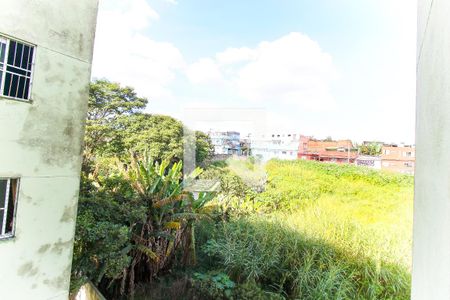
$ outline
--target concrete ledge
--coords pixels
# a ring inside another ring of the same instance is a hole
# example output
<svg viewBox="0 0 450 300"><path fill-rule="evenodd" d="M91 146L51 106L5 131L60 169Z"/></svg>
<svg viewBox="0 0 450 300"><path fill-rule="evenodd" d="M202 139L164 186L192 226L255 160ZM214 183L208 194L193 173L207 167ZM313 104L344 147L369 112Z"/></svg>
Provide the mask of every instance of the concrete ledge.
<svg viewBox="0 0 450 300"><path fill-rule="evenodd" d="M73 299L74 300L106 300L106 299L91 282L89 282L82 286L76 295Z"/></svg>

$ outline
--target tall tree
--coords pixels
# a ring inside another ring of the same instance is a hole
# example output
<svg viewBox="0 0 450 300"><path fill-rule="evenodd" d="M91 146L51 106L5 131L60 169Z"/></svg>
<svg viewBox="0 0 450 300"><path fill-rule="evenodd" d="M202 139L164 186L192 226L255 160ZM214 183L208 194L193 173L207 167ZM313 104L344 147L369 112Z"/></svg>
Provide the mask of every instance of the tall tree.
<svg viewBox="0 0 450 300"><path fill-rule="evenodd" d="M142 154L146 153L153 159L159 161L163 160L178 161L183 158L183 123L169 116L147 114L142 112L148 102L146 98L139 97L132 87L123 87L107 80L95 80L90 87L90 94L87 118L83 167L87 171L96 157L118 157L125 160L129 151L136 152ZM196 145L196 163L200 164L212 155L212 145L208 136L201 132L197 131L192 145Z"/></svg>
<svg viewBox="0 0 450 300"><path fill-rule="evenodd" d="M86 126L86 131L84 145L84 156L85 160L90 161L95 154L101 154L108 150L110 143L117 142L116 138L117 122L120 118L133 115L145 108L148 102L147 98L138 97L133 88L129 87L123 87L119 84L102 79L103 80L97 80L91 83L90 88Z"/></svg>
<svg viewBox="0 0 450 300"><path fill-rule="evenodd" d="M196 143L196 160L197 164L201 164L204 162L214 154L214 147L210 138L209 135L205 134L205 133L200 131L196 131L195 133Z"/></svg>

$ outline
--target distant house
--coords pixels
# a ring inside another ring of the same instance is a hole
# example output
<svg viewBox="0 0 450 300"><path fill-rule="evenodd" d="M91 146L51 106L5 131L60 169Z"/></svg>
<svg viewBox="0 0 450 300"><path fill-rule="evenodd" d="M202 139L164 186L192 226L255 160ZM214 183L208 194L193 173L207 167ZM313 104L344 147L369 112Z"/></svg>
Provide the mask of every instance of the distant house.
<svg viewBox="0 0 450 300"><path fill-rule="evenodd" d="M214 151L215 155L239 155L241 151L240 142L240 133L234 131L218 132L214 132L210 131L208 134L214 147Z"/></svg>
<svg viewBox="0 0 450 300"><path fill-rule="evenodd" d="M376 156L361 155L356 158L355 163L358 166L362 166L371 168L376 169L381 169L381 157L377 156Z"/></svg>
<svg viewBox="0 0 450 300"><path fill-rule="evenodd" d="M403 146L389 145L387 146L383 146L381 155L382 169L385 170L401 173L413 175L415 167L415 146Z"/></svg>
<svg viewBox="0 0 450 300"><path fill-rule="evenodd" d="M267 161L271 159L275 159L294 160L297 158L297 150L298 152L300 133L271 133L258 136L251 137L251 152L253 156L260 157L263 161Z"/></svg>
<svg viewBox="0 0 450 300"><path fill-rule="evenodd" d="M313 160L326 162L343 163L354 163L358 155L357 150L356 152L351 140L340 140L336 141L328 140L317 140L307 136L300 136L300 141L298 149L298 158L304 160Z"/></svg>

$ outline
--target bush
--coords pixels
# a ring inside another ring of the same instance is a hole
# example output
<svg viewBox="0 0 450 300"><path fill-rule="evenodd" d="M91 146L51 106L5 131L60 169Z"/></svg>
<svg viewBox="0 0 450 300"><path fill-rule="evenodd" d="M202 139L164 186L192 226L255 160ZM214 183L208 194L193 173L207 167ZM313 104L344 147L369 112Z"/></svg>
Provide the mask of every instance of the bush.
<svg viewBox="0 0 450 300"><path fill-rule="evenodd" d="M202 299L222 299L226 300L233 299L233 289L235 288L235 284L228 276L228 275L219 271L211 271L207 273L194 273L192 278L193 282L193 286L196 291L196 293L202 296Z"/></svg>

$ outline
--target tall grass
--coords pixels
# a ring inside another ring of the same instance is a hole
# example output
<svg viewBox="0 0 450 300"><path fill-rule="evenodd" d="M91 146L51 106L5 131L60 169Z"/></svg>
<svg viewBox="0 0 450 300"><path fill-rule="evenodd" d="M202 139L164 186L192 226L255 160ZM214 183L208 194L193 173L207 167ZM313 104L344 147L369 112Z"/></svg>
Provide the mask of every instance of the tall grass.
<svg viewBox="0 0 450 300"><path fill-rule="evenodd" d="M260 195L258 200L266 203L269 210L235 218L216 224L214 230L207 226L203 235L207 240L202 249L209 257L210 268L220 268L226 270L236 282L256 281L267 290L275 291L291 299L409 299L411 247L413 179L409 176L393 175L361 168L301 161L289 162L272 160L266 167L269 177L265 192Z"/></svg>

